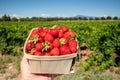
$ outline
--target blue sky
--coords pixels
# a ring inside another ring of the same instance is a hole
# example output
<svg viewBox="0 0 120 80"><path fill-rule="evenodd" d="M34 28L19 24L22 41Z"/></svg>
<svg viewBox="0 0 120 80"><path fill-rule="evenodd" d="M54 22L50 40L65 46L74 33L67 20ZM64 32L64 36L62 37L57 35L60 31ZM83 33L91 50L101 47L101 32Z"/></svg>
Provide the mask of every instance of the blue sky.
<svg viewBox="0 0 120 80"><path fill-rule="evenodd" d="M100 17L103 16L116 16L120 17L120 0L0 0L0 15L1 17L4 13L5 14L12 16L27 17L37 16L37 17L41 16L44 17L49 16L53 17L57 16L60 17L58 16L66 17L79 15L92 16Z"/></svg>

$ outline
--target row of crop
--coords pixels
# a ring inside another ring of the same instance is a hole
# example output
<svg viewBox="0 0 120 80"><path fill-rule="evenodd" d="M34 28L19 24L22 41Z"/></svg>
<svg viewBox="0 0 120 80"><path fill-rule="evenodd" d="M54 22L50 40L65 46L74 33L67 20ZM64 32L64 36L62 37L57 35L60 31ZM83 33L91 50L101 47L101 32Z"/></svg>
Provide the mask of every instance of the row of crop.
<svg viewBox="0 0 120 80"><path fill-rule="evenodd" d="M1 45L0 50L2 54L10 54L14 55L19 54L19 50L18 50L20 46L22 46L23 43L25 39L25 38L26 35L24 34L28 33L26 29L25 30L25 26L23 30L21 28L21 26L20 26L16 24L16 25L8 23L7 24L7 25L4 23L5 24L1 23L0 28L0 47Z"/></svg>
<svg viewBox="0 0 120 80"><path fill-rule="evenodd" d="M91 66L96 66L95 69L98 70L104 69L112 65L120 65L115 63L118 62L116 63L120 63L120 24L116 24L118 25L109 25L106 27L97 32L96 33L94 36L91 36L90 40L87 41L87 44L92 51L93 49L94 53L90 56L90 60L89 58L88 63L85 63L87 64L83 66L86 68L89 68ZM116 55L118 56L114 59L112 54Z"/></svg>
<svg viewBox="0 0 120 80"><path fill-rule="evenodd" d="M80 26L76 25L79 27L74 28L77 34L77 39L78 37L79 44L86 43L90 50L94 51L93 52L90 56L90 57L87 62L83 65L84 70L85 69L92 68L90 67L94 66L95 70L99 70L104 69L112 65L119 65L120 61L120 23L114 23L104 22L106 23L100 22L102 23L95 22L95 24L89 23L87 25L87 23L79 25ZM116 56L117 54L117 58L113 59L111 54L113 54L113 52ZM118 64L115 63L117 62Z"/></svg>
<svg viewBox="0 0 120 80"><path fill-rule="evenodd" d="M77 38L80 46L82 43L86 43L90 49L94 51L90 58L87 62L83 67L86 69L87 69L92 66L96 66L96 70L104 69L105 68L109 66L115 62L111 59L110 53L120 53L120 22L118 21L110 21L106 22L106 21L101 22L95 21L93 22L1 22L0 25L0 53L4 54L19 55L23 53L22 50L22 48L26 39L28 35L30 30L34 27L38 27L39 25L45 27L51 27L55 25L65 25L69 26L69 28L73 30L77 33Z"/></svg>

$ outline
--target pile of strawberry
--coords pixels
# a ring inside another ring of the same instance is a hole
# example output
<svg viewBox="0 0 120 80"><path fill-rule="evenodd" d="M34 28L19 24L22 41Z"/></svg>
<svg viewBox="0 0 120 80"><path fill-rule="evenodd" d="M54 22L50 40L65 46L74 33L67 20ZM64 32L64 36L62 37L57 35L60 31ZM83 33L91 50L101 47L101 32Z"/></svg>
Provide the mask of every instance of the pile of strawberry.
<svg viewBox="0 0 120 80"><path fill-rule="evenodd" d="M53 29L47 27L45 28L44 28L40 26L38 28L34 29L33 30L30 35L29 39L28 40L25 48L27 53L32 55L41 56L54 56L65 55L75 53L77 52L77 41L75 39L76 35L74 31L70 30L69 30L67 26L54 26L54 28L51 28Z"/></svg>

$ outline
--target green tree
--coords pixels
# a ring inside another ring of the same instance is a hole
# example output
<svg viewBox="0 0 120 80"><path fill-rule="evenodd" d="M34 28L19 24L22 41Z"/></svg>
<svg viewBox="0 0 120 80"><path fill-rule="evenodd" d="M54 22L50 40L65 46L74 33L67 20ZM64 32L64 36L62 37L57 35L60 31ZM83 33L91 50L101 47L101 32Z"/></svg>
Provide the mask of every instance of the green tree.
<svg viewBox="0 0 120 80"><path fill-rule="evenodd" d="M114 15L113 20L118 20L118 18L119 17L115 16Z"/></svg>
<svg viewBox="0 0 120 80"><path fill-rule="evenodd" d="M9 15L7 17L7 21L10 21L11 19Z"/></svg>
<svg viewBox="0 0 120 80"><path fill-rule="evenodd" d="M15 17L14 17L10 20L14 21L18 21L19 20Z"/></svg>
<svg viewBox="0 0 120 80"><path fill-rule="evenodd" d="M2 18L0 18L0 21L2 21Z"/></svg>
<svg viewBox="0 0 120 80"><path fill-rule="evenodd" d="M95 17L95 20L99 20L100 18L99 17Z"/></svg>
<svg viewBox="0 0 120 80"><path fill-rule="evenodd" d="M107 16L106 18L107 20L111 20L113 18L111 16Z"/></svg>
<svg viewBox="0 0 120 80"><path fill-rule="evenodd" d="M88 18L87 17L83 17L83 20L88 20Z"/></svg>
<svg viewBox="0 0 120 80"><path fill-rule="evenodd" d="M28 16L27 18L26 16L25 21L30 21L31 20Z"/></svg>
<svg viewBox="0 0 120 80"><path fill-rule="evenodd" d="M79 20L82 20L82 17L79 17Z"/></svg>
<svg viewBox="0 0 120 80"><path fill-rule="evenodd" d="M107 19L104 17L99 18L102 20L103 20Z"/></svg>
<svg viewBox="0 0 120 80"><path fill-rule="evenodd" d="M7 20L7 15L5 13L2 17L2 20L5 21Z"/></svg>
<svg viewBox="0 0 120 80"><path fill-rule="evenodd" d="M31 20L34 21L38 21L38 17L32 17Z"/></svg>
<svg viewBox="0 0 120 80"><path fill-rule="evenodd" d="M92 16L91 18L90 16L89 20L93 20Z"/></svg>
<svg viewBox="0 0 120 80"><path fill-rule="evenodd" d="M5 13L2 17L2 20L5 21L10 21L11 19L9 15L7 16Z"/></svg>

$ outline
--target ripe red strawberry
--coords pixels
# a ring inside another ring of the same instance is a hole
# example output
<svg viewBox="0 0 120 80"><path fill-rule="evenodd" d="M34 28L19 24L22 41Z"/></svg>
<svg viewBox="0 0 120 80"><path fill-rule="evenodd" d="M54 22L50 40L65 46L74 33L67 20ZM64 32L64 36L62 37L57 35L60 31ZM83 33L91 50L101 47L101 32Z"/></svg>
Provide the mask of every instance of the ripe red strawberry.
<svg viewBox="0 0 120 80"><path fill-rule="evenodd" d="M38 42L44 42L44 38L43 37L39 37L38 40Z"/></svg>
<svg viewBox="0 0 120 80"><path fill-rule="evenodd" d="M68 27L66 26L62 26L62 29L64 33L68 31Z"/></svg>
<svg viewBox="0 0 120 80"><path fill-rule="evenodd" d="M54 47L58 47L59 48L60 47L60 43L59 38L55 38L57 39L54 39L53 43L52 43Z"/></svg>
<svg viewBox="0 0 120 80"><path fill-rule="evenodd" d="M58 36L58 38L62 38L63 36L64 35L62 31L59 31Z"/></svg>
<svg viewBox="0 0 120 80"><path fill-rule="evenodd" d="M43 31L39 33L39 36L44 38L46 34L47 33Z"/></svg>
<svg viewBox="0 0 120 80"><path fill-rule="evenodd" d="M43 31L43 29L41 25L40 27L39 25L38 30L39 33Z"/></svg>
<svg viewBox="0 0 120 80"><path fill-rule="evenodd" d="M59 54L59 49L57 48L53 48L50 53L52 56L58 56Z"/></svg>
<svg viewBox="0 0 120 80"><path fill-rule="evenodd" d="M70 36L73 38L75 38L76 35L74 31L69 31Z"/></svg>
<svg viewBox="0 0 120 80"><path fill-rule="evenodd" d="M59 26L57 26L54 28L58 30L62 29L62 27L58 25Z"/></svg>
<svg viewBox="0 0 120 80"><path fill-rule="evenodd" d="M48 33L46 34L44 39L46 40L44 41L53 42L54 38L50 33Z"/></svg>
<svg viewBox="0 0 120 80"><path fill-rule="evenodd" d="M42 56L42 53L38 51L36 51L32 54L38 56Z"/></svg>
<svg viewBox="0 0 120 80"><path fill-rule="evenodd" d="M74 46L72 47L77 47L77 41L75 40L70 40L69 43L69 47Z"/></svg>
<svg viewBox="0 0 120 80"><path fill-rule="evenodd" d="M33 39L35 34L31 34L29 38L32 39Z"/></svg>
<svg viewBox="0 0 120 80"><path fill-rule="evenodd" d="M38 28L33 30L29 38L30 40L29 45L27 42L26 46L26 50L29 54L30 53L34 55L43 56L53 56L64 55L74 53L78 52L77 51L77 42L73 39L75 39L75 35L76 36L74 31L69 31L68 27L66 26L54 26L54 29L51 29L47 27L43 29L40 25ZM30 43L31 42L33 43Z"/></svg>
<svg viewBox="0 0 120 80"><path fill-rule="evenodd" d="M44 47L42 44L43 43L37 43L35 46L36 51L37 51L41 52Z"/></svg>
<svg viewBox="0 0 120 80"><path fill-rule="evenodd" d="M44 32L49 33L50 32L50 28L49 27L45 27L47 28L44 28Z"/></svg>
<svg viewBox="0 0 120 80"><path fill-rule="evenodd" d="M70 39L74 39L76 35L74 31L69 31L64 34L64 38Z"/></svg>
<svg viewBox="0 0 120 80"><path fill-rule="evenodd" d="M50 52L46 52L42 55L45 56L51 56Z"/></svg>
<svg viewBox="0 0 120 80"><path fill-rule="evenodd" d="M74 46L70 47L69 47L72 53L76 53L77 51L77 47L72 47Z"/></svg>
<svg viewBox="0 0 120 80"><path fill-rule="evenodd" d="M26 45L26 50L29 51L33 48L34 44L33 42L28 42Z"/></svg>
<svg viewBox="0 0 120 80"><path fill-rule="evenodd" d="M60 55L64 55L72 53L71 52L68 46L64 45L60 47Z"/></svg>
<svg viewBox="0 0 120 80"><path fill-rule="evenodd" d="M34 29L32 32L32 34L37 34L38 33L38 29Z"/></svg>
<svg viewBox="0 0 120 80"><path fill-rule="evenodd" d="M55 37L59 36L58 35L58 30L56 29L51 29L50 33Z"/></svg>
<svg viewBox="0 0 120 80"><path fill-rule="evenodd" d="M38 29L35 29L31 32L30 39L33 39L36 34L38 34Z"/></svg>
<svg viewBox="0 0 120 80"><path fill-rule="evenodd" d="M76 53L77 51L77 41L76 40L73 40L69 41L69 47L72 53Z"/></svg>
<svg viewBox="0 0 120 80"><path fill-rule="evenodd" d="M65 38L69 39L70 37L70 36L69 32L65 32L64 37Z"/></svg>

